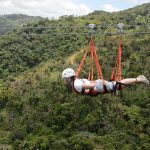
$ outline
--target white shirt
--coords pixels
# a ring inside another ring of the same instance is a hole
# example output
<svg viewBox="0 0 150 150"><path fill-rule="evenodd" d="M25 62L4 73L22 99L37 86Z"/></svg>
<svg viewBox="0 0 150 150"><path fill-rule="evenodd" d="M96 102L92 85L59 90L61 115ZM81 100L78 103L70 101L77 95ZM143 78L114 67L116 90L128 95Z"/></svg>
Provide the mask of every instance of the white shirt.
<svg viewBox="0 0 150 150"><path fill-rule="evenodd" d="M77 79L79 78L75 79L74 83L74 87L78 92L82 92L82 88L83 90L82 85L85 84L90 84L90 81L86 79Z"/></svg>
<svg viewBox="0 0 150 150"><path fill-rule="evenodd" d="M79 78L75 79L74 83L74 87L76 90L76 91L80 93L81 91L82 93L83 85L84 84L90 84L91 82L89 80L85 79L77 79ZM94 91L96 91L102 93L104 92L104 89L103 80L99 79L95 81ZM105 84L108 91L109 91L113 90L114 84L115 83L111 82L105 81ZM85 89L85 92L89 93L87 92L91 91L89 89Z"/></svg>

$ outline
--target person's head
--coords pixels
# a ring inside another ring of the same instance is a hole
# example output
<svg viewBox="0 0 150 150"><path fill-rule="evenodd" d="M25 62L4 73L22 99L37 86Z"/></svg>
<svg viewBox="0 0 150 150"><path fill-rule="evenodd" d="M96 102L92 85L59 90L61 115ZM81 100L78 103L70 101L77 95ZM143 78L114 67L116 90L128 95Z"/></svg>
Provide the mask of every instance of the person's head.
<svg viewBox="0 0 150 150"><path fill-rule="evenodd" d="M64 82L64 83L68 88L69 92L71 90L72 91L74 83L74 82L76 75L75 71L71 68L69 68L65 69L62 73L62 78Z"/></svg>
<svg viewBox="0 0 150 150"><path fill-rule="evenodd" d="M62 73L62 78L64 81L68 81L72 79L74 79L74 78L76 75L75 71L71 68L69 68L65 69Z"/></svg>
<svg viewBox="0 0 150 150"><path fill-rule="evenodd" d="M73 82L74 80L76 76L76 75L75 71L71 68L69 68L65 69L62 73L62 79L63 79L65 84L68 85L72 84L72 80Z"/></svg>

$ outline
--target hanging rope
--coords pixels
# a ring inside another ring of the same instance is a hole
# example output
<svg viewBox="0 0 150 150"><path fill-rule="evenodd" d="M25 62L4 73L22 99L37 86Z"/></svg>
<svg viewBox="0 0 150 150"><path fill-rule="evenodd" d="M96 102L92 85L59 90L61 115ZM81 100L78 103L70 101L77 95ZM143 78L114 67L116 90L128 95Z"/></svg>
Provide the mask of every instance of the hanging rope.
<svg viewBox="0 0 150 150"><path fill-rule="evenodd" d="M88 52L88 49L87 49L78 67L76 71L76 79L78 77L82 69L82 66L84 62Z"/></svg>
<svg viewBox="0 0 150 150"><path fill-rule="evenodd" d="M118 46L118 53L116 61L115 66L111 75L111 80L114 81L121 81L122 72L121 68L121 64L122 50L122 44L121 37L119 37Z"/></svg>
<svg viewBox="0 0 150 150"><path fill-rule="evenodd" d="M98 79L103 79L103 74L102 73L100 64L98 58L94 44L93 40L91 37L90 45L90 49L93 53L94 59L96 66Z"/></svg>
<svg viewBox="0 0 150 150"><path fill-rule="evenodd" d="M90 64L88 76L88 80L93 81L94 79L94 65L95 63L98 79L102 79L103 84L106 89L106 87L105 80L104 80L99 61L96 51L94 43L92 37L90 41L89 49L87 49L78 67L76 71L76 78L78 77L80 72L81 72L82 68L82 66L84 62L89 51L90 49ZM111 75L111 79L112 81L116 81L118 84L121 80L122 73L121 66L122 49L122 44L121 37L119 37L118 44L118 52L116 62L115 61L115 66ZM118 85L116 89L118 90L122 90L123 88L121 84ZM107 91L107 90L103 92L106 93L107 93Z"/></svg>
<svg viewBox="0 0 150 150"><path fill-rule="evenodd" d="M92 81L94 78L94 62L95 60L95 64L96 66L98 79L102 79L103 81L103 75L101 70L101 66L100 66L96 51L94 43L92 38L91 38L89 47L90 51L90 66L88 75L88 79ZM87 50L84 55L76 71L76 78L78 77L80 72L82 68L82 66L84 62L86 57L89 50Z"/></svg>
<svg viewBox="0 0 150 150"><path fill-rule="evenodd" d="M88 80L91 80L92 81L93 80L93 69L95 69L93 68L94 67L94 64L93 64L93 55L94 55L92 49L91 49L91 45L90 45L90 69L89 70ZM91 44L91 43L90 43Z"/></svg>

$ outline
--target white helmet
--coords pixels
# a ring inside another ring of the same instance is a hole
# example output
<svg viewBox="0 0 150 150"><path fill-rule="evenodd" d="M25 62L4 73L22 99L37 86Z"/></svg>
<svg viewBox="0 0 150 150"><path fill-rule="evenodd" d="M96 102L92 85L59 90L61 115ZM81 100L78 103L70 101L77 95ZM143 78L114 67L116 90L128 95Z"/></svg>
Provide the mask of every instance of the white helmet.
<svg viewBox="0 0 150 150"><path fill-rule="evenodd" d="M76 76L75 72L72 68L69 68L65 69L62 73L62 78L65 79L69 78L70 77Z"/></svg>

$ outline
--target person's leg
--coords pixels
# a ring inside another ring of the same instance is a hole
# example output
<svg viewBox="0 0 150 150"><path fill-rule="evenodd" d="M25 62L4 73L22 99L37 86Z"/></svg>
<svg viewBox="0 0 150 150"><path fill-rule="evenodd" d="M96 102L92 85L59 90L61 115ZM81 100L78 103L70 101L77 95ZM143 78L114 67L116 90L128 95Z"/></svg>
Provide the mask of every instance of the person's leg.
<svg viewBox="0 0 150 150"><path fill-rule="evenodd" d="M149 85L149 82L145 76L141 75L136 78L129 78L121 80L122 81L120 82L128 85L138 83L143 83Z"/></svg>
<svg viewBox="0 0 150 150"><path fill-rule="evenodd" d="M137 83L137 79L135 78L125 78L127 79L123 79L122 78L121 83L129 85L132 84Z"/></svg>

